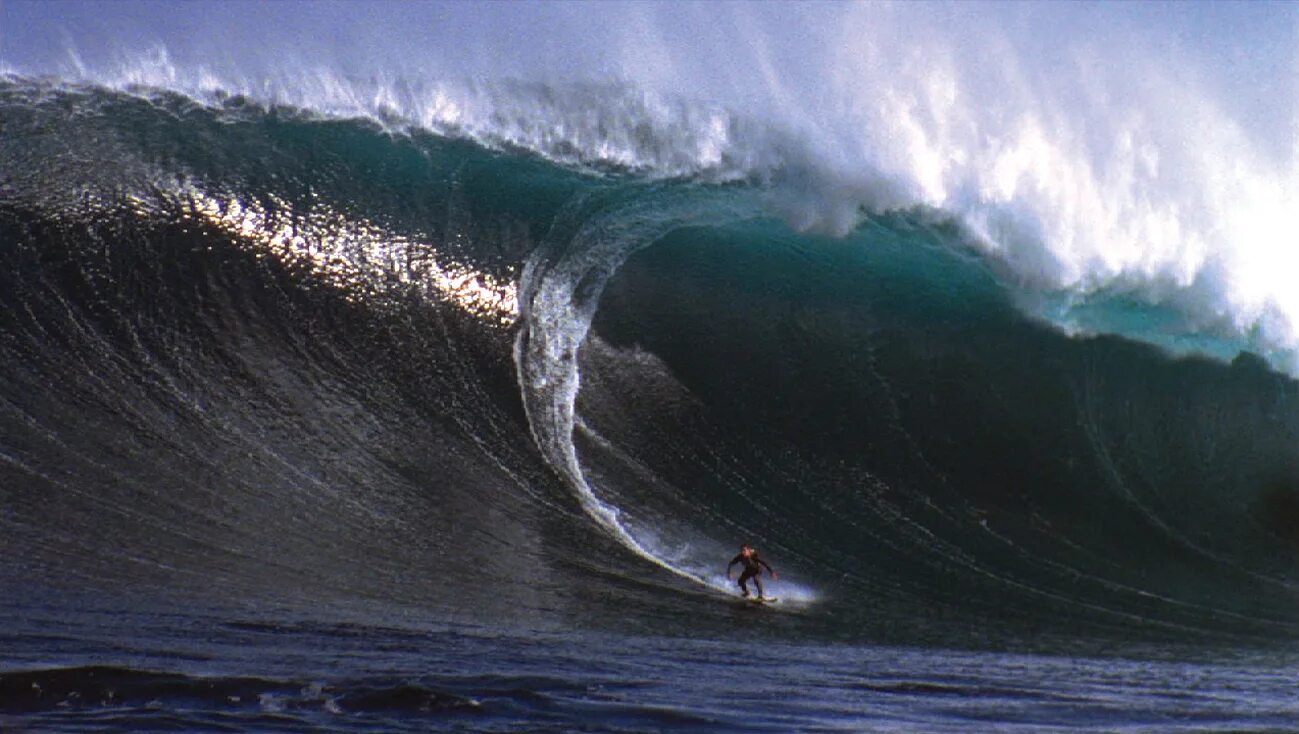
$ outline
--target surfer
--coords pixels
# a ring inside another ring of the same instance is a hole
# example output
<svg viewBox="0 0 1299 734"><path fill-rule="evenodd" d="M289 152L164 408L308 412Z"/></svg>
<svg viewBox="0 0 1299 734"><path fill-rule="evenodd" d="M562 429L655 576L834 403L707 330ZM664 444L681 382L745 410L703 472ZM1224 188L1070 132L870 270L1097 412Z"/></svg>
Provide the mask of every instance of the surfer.
<svg viewBox="0 0 1299 734"><path fill-rule="evenodd" d="M747 598L750 594L747 585L748 580L752 579L756 587L759 599L764 598L764 593L760 578L761 568L765 566L773 581L777 579L777 574L768 563L760 558L752 546L745 544L741 546L739 554L732 559L727 567L727 579L731 579L731 568L738 563L743 564L743 570L738 580L743 596Z"/></svg>

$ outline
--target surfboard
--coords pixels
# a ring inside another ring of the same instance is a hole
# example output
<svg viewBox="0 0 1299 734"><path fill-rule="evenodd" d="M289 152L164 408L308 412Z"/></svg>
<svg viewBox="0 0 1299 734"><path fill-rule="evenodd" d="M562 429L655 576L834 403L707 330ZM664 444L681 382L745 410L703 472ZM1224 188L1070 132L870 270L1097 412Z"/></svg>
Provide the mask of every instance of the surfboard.
<svg viewBox="0 0 1299 734"><path fill-rule="evenodd" d="M774 603L779 601L779 599L775 597L741 597L742 600L752 605L762 605Z"/></svg>

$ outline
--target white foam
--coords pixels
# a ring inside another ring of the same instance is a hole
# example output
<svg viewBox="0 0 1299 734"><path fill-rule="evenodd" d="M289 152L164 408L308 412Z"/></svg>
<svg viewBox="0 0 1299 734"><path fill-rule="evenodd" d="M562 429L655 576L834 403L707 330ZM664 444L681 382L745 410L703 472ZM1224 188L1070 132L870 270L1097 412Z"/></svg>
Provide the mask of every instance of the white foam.
<svg viewBox="0 0 1299 734"><path fill-rule="evenodd" d="M1259 351L1278 365L1299 374L1299 241L1299 133L1294 84L1277 84L1276 76L1299 78L1293 35L1299 11L1292 8L1113 8L1088 14L1072 7L893 5L848 6L610 6L505 11L452 5L429 17L427 43L420 43L409 19L372 15L364 29L322 7L291 14L311 32L267 44L268 30L241 11L205 33L228 47L222 55L187 50L180 59L162 45L118 49L116 61L87 60L74 45L57 68L63 77L107 84L177 90L206 100L233 93L330 115L367 117L395 129L422 128L499 147L520 148L566 164L717 181L759 179L773 183L772 208L797 228L843 234L865 214L921 205L949 213L965 224L976 246L1024 293L1070 294L1079 304L1118 296L1182 311L1184 330L1205 332ZM316 36L361 40L349 58L315 41ZM533 36L537 22L556 39Z"/></svg>
<svg viewBox="0 0 1299 734"><path fill-rule="evenodd" d="M302 39L271 54L260 48L235 49L222 64L192 52L181 62L163 47L121 50L118 61L91 63L70 52L59 71L69 78L179 90L206 99L234 93L331 115L368 117L395 129L422 128L499 147L523 149L566 164L631 170L652 176L771 182L771 206L795 228L843 234L865 214L918 206L947 212L965 224L973 242L1023 294L1062 294L1081 304L1117 297L1176 309L1186 316L1178 328L1240 343L1299 375L1299 236L1299 127L1294 86L1272 81L1279 74L1299 78L1292 40L1299 12L1291 8L1109 8L1085 13L1074 7L957 5L691 6L608 6L514 10L439 5L427 44L417 45L408 19L387 22L377 11L365 31L330 27L325 8L304 13L324 37L400 39L347 59ZM224 27L213 35L227 43L243 32ZM533 36L537 23L557 38ZM1216 31L1234 21L1236 37Z"/></svg>
<svg viewBox="0 0 1299 734"><path fill-rule="evenodd" d="M723 554L714 550L672 546L663 541L657 528L636 527L625 519L619 508L605 501L586 477L572 436L577 425L575 406L581 378L577 354L585 341L604 285L625 259L677 227L724 223L753 215L749 210L726 212L722 206L688 195L681 201L632 202L619 207L611 207L590 218L580 218L577 230L544 244L533 253L524 269L519 288L521 315L515 353L520 388L531 431L538 448L575 494L585 512L610 535L639 556L683 578L724 593L731 593L734 586L712 571ZM791 586L791 591L807 601L815 596L809 590Z"/></svg>

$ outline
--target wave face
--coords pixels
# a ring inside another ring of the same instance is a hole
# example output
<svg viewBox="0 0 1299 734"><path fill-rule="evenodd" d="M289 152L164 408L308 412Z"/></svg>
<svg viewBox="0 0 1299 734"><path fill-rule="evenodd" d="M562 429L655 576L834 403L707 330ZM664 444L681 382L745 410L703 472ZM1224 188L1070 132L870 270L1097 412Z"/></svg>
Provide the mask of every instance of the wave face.
<svg viewBox="0 0 1299 734"><path fill-rule="evenodd" d="M1170 354L1149 343L1170 311L1124 294L1088 302L1107 332L1085 336L1044 318L1052 299L1036 298L958 213L920 204L854 209L850 227L791 227L783 197L798 165L766 169L728 153L709 169L583 155L581 145L418 125L268 103L236 93L183 94L154 87L114 88L11 76L0 84L0 340L1 576L54 588L381 609L389 615L535 626L591 625L708 634L734 622L721 569L741 541L755 542L781 571L782 628L791 634L964 640L1021 634L1293 637L1299 546L1299 387L1237 340L1232 361ZM526 88L514 98L587 98L590 87ZM638 150L679 150L646 121ZM775 151L789 139L759 135Z"/></svg>

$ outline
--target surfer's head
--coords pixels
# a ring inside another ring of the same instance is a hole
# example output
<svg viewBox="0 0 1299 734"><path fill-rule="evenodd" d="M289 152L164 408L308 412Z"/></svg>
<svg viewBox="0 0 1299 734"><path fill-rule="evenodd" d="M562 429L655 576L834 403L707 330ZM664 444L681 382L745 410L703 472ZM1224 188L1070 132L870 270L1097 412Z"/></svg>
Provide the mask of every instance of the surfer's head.
<svg viewBox="0 0 1299 734"><path fill-rule="evenodd" d="M740 548L740 554L746 557L752 555L754 551L753 547L748 544L743 544Z"/></svg>

